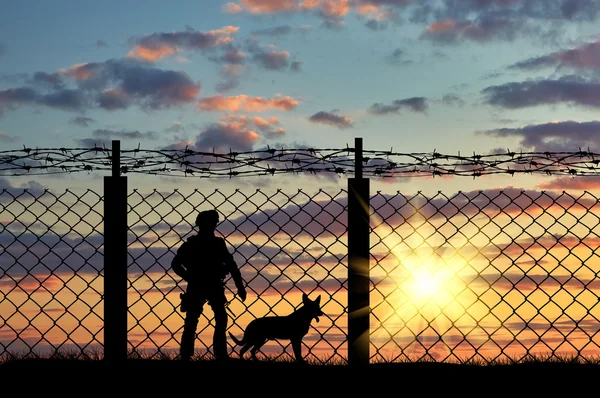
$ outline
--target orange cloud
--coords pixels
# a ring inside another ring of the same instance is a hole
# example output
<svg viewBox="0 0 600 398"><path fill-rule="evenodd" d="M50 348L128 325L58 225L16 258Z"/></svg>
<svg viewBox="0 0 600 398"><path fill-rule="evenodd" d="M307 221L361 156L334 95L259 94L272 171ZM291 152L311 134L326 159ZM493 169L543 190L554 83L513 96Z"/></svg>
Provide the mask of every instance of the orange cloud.
<svg viewBox="0 0 600 398"><path fill-rule="evenodd" d="M138 39L134 48L128 53L128 57L153 62L171 55L182 50L205 50L213 48L217 46L230 44L233 40L231 36L237 32L240 28L233 26L224 26L226 27L205 32L188 31L182 32L158 33L145 36Z"/></svg>
<svg viewBox="0 0 600 398"><path fill-rule="evenodd" d="M350 5L349 0L322 0L321 7L323 14L329 17L333 17L340 18L345 16L349 13L350 9Z"/></svg>
<svg viewBox="0 0 600 398"><path fill-rule="evenodd" d="M271 138L280 137L286 134L285 129L275 127L280 123L277 118L272 116L268 118L268 120L258 116L252 117L245 115L227 115L220 118L222 120L218 123L224 128L234 131L249 131L250 133L257 134L257 133L251 129L254 127L261 131L266 138Z"/></svg>
<svg viewBox="0 0 600 398"><path fill-rule="evenodd" d="M544 183L538 184L537 188L541 189L556 190L575 190L579 191L586 190L600 189L600 178L597 176L584 176L576 178L574 177L560 177Z"/></svg>
<svg viewBox="0 0 600 398"><path fill-rule="evenodd" d="M87 80L91 76L93 72L93 68L89 68L87 63L80 63L73 65L67 69L60 69L59 72L65 75L73 78L77 80Z"/></svg>
<svg viewBox="0 0 600 398"><path fill-rule="evenodd" d="M299 101L288 96L284 97L278 95L272 98L254 97L243 95L226 97L222 95L204 98L199 101L198 106L200 110L209 111L216 111L237 112L241 111L252 112L262 112L267 110L276 109L289 111L295 108L299 103Z"/></svg>
<svg viewBox="0 0 600 398"><path fill-rule="evenodd" d="M269 13L286 12L293 11L297 9L298 4L297 0L241 0L239 6L244 9L251 13ZM233 9L237 9L234 6Z"/></svg>
<svg viewBox="0 0 600 398"><path fill-rule="evenodd" d="M266 120L258 116L255 117L251 119L256 126L263 128L269 127L270 125L269 121Z"/></svg>
<svg viewBox="0 0 600 398"><path fill-rule="evenodd" d="M222 8L226 11L225 12L233 14L239 13L242 11L242 7L237 4L229 2Z"/></svg>
<svg viewBox="0 0 600 398"><path fill-rule="evenodd" d="M443 20L445 21L440 21L432 23L426 30L426 32L430 34L434 34L446 32L454 30L456 27L456 22L452 20Z"/></svg>
<svg viewBox="0 0 600 398"><path fill-rule="evenodd" d="M319 5L320 0L305 0L300 3L300 7L304 10L307 10L315 8Z"/></svg>
<svg viewBox="0 0 600 398"><path fill-rule="evenodd" d="M373 4L361 4L357 6L358 8L358 12L362 15L370 14L374 14L378 12L380 7Z"/></svg>
<svg viewBox="0 0 600 398"><path fill-rule="evenodd" d="M159 59L164 58L176 52L177 50L176 48L167 46L152 48L145 47L140 45L136 45L128 54L128 57L135 58L147 61L151 61L153 62Z"/></svg>

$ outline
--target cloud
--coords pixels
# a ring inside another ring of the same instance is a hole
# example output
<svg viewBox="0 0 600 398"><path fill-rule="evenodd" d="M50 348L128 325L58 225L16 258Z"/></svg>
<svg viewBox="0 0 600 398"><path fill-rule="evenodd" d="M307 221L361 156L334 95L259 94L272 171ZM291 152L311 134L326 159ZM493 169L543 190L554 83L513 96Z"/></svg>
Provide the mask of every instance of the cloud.
<svg viewBox="0 0 600 398"><path fill-rule="evenodd" d="M219 29L204 32L200 32L190 29L181 32L157 33L133 39L134 47L128 54L128 56L134 58L152 62L159 60L183 50L202 51L206 51L219 46L229 45L233 40L232 36L240 29L238 27L230 26L226 26Z"/></svg>
<svg viewBox="0 0 600 398"><path fill-rule="evenodd" d="M224 11L228 13L235 14L239 13L243 11L242 7L235 3L229 2L222 6L223 11Z"/></svg>
<svg viewBox="0 0 600 398"><path fill-rule="evenodd" d="M225 153L230 151L244 152L253 150L253 145L260 139L260 135L255 131L248 129L247 125L232 123L228 123L224 121L212 124L199 133L192 145L186 145L188 149L200 152L210 152L214 151L220 153ZM171 148L184 147L180 144L173 144Z"/></svg>
<svg viewBox="0 0 600 398"><path fill-rule="evenodd" d="M240 80L237 78L229 78L227 79L217 83L214 90L220 93L225 93L232 90L236 88L240 85Z"/></svg>
<svg viewBox="0 0 600 398"><path fill-rule="evenodd" d="M253 130L254 129L259 130L264 137L271 139L277 138L286 134L285 130L280 125L279 118L272 116L266 119L259 116L254 116L252 117L245 115L238 116L234 115L228 115L221 118L221 120L231 125L235 125L237 129Z"/></svg>
<svg viewBox="0 0 600 398"><path fill-rule="evenodd" d="M578 121L563 121L540 124L533 124L518 128L503 128L480 131L476 134L498 137L514 137L519 139L519 144L524 148L530 149L536 152L563 152L561 151L573 152L583 148L596 147L598 139L600 135L600 121L576 122Z"/></svg>
<svg viewBox="0 0 600 398"><path fill-rule="evenodd" d="M348 117L343 115L339 115L333 112L320 111L311 116L309 120L314 123L319 123L328 125L336 127L340 129L345 129L354 127L354 122Z"/></svg>
<svg viewBox="0 0 600 398"><path fill-rule="evenodd" d="M243 64L246 59L247 54L239 49L230 49L226 51L223 55L215 59L216 61L225 63L231 66L240 65L238 64Z"/></svg>
<svg viewBox="0 0 600 398"><path fill-rule="evenodd" d="M135 104L146 110L169 108L184 105L193 102L200 91L200 84L194 82L183 72L154 68L136 61L121 59L112 59L104 62L77 64L65 69L59 70L58 74L36 73L31 81L36 83L37 87L22 87L0 90L0 112L7 109L11 110L23 105L41 105L56 109L72 111L82 111L88 109L101 108L107 110L125 109ZM63 88L62 79L69 79L75 88Z"/></svg>
<svg viewBox="0 0 600 398"><path fill-rule="evenodd" d="M173 132L175 133L180 132L185 130L185 128L181 122L177 121L178 122L173 122L170 126L165 129L166 132Z"/></svg>
<svg viewBox="0 0 600 398"><path fill-rule="evenodd" d="M83 110L88 107L88 98L83 90L75 89L63 89L38 96L37 103L53 108L62 110L73 111Z"/></svg>
<svg viewBox="0 0 600 398"><path fill-rule="evenodd" d="M392 53L385 57L386 62L387 62L392 65L400 66L404 66L409 65L415 63L411 60L406 59L406 53L403 49L399 48L396 48Z"/></svg>
<svg viewBox="0 0 600 398"><path fill-rule="evenodd" d="M149 140L154 140L158 138L157 133L149 131L144 133L137 131L118 131L107 129L97 129L92 132L93 136L99 138L103 140L124 139Z"/></svg>
<svg viewBox="0 0 600 398"><path fill-rule="evenodd" d="M427 98L423 97L410 97L412 98L401 99L395 100L389 105L378 103L373 104L369 109L369 113L377 115L384 115L394 113L398 113L402 110L406 109L415 112L425 112L428 106L427 103Z"/></svg>
<svg viewBox="0 0 600 398"><path fill-rule="evenodd" d="M13 109L21 105L26 104L34 103L37 97L36 92L32 88L26 87L22 87L18 88L11 88L3 90L0 90L0 117L5 109Z"/></svg>
<svg viewBox="0 0 600 398"><path fill-rule="evenodd" d="M290 25L279 25L273 27L252 31L253 35L263 36L278 37L287 35L291 33L293 29Z"/></svg>
<svg viewBox="0 0 600 398"><path fill-rule="evenodd" d="M300 72L302 69L303 61L293 61L290 66L290 71L295 72Z"/></svg>
<svg viewBox="0 0 600 398"><path fill-rule="evenodd" d="M276 13L295 11L299 9L299 0L240 0L239 4L230 2L225 5L226 12L232 13L236 13L244 11L253 14Z"/></svg>
<svg viewBox="0 0 600 398"><path fill-rule="evenodd" d="M230 151L243 152L252 151L255 144L262 138L272 139L285 135L285 131L280 125L278 118L272 116L266 119L258 116L239 115L226 115L221 117L219 122L211 124L200 132L193 142L178 142L171 145L168 149L182 149L186 147L195 151L202 152L210 152L225 153Z"/></svg>
<svg viewBox="0 0 600 398"><path fill-rule="evenodd" d="M463 99L456 95L452 94L445 94L440 101L442 103L445 105L452 106L461 106L465 105L465 101Z"/></svg>
<svg viewBox="0 0 600 398"><path fill-rule="evenodd" d="M200 110L209 111L240 112L240 111L251 112L262 112L277 109L277 110L290 111L294 109L299 105L300 101L287 96L284 97L279 95L272 98L254 97L243 95L226 97L221 95L217 96L203 98L198 101L198 106Z"/></svg>
<svg viewBox="0 0 600 398"><path fill-rule="evenodd" d="M539 183L536 187L543 190L575 191L579 192L583 191L596 190L600 189L600 177L596 175L588 175L590 176L570 177L564 177L556 178L544 183Z"/></svg>
<svg viewBox="0 0 600 398"><path fill-rule="evenodd" d="M122 59L114 59L99 63L90 63L75 65L62 72L66 75L73 78L81 89L91 92L96 95L95 100L100 107L108 110L125 108L135 103L145 109L161 109L193 102L200 91L200 84L192 81L186 73L178 71L166 70L156 68L136 62Z"/></svg>
<svg viewBox="0 0 600 398"><path fill-rule="evenodd" d="M3 195L4 201L13 199L11 197L16 197L22 195L26 190L29 195L24 196L27 198L31 198L31 195L37 197L43 194L46 189L43 185L36 181L31 180L23 183L18 186L14 185L6 178L0 176L0 192L4 192L11 196L10 199ZM10 234L4 234L5 236Z"/></svg>
<svg viewBox="0 0 600 398"><path fill-rule="evenodd" d="M106 41L98 39L96 42L96 46L99 47L108 47L108 43Z"/></svg>
<svg viewBox="0 0 600 398"><path fill-rule="evenodd" d="M530 273L526 274L516 273L494 274L482 274L475 279L470 286L482 286L489 287L497 291L504 291L516 289L519 291L530 291L538 289L544 290L545 289L551 290L562 287L568 290L569 288L580 289L585 286L586 289L593 290L600 288L600 284L597 280L584 279L580 279L574 276L539 274Z"/></svg>
<svg viewBox="0 0 600 398"><path fill-rule="evenodd" d="M28 80L28 83L32 85L36 85L42 88L54 89L55 90L60 90L64 88L66 83L63 78L59 73L50 73L39 71L35 72L31 79Z"/></svg>
<svg viewBox="0 0 600 398"><path fill-rule="evenodd" d="M88 127L91 123L95 123L96 122L94 118L81 116L76 116L69 121L70 124L73 124L78 125L84 127Z"/></svg>
<svg viewBox="0 0 600 398"><path fill-rule="evenodd" d="M80 138L74 139L78 146L85 148L112 148L112 140L99 138Z"/></svg>
<svg viewBox="0 0 600 398"><path fill-rule="evenodd" d="M517 36L526 34L542 39L550 37L558 37L567 30L569 24L597 21L600 11L600 4L594 0L558 0L550 2L546 0L425 0L421 1L411 0L240 0L228 2L222 9L227 13L272 14L310 14L321 18L323 27L338 29L345 26L345 20L350 14L358 18L367 18L366 29L381 30L389 22L397 23L404 20L427 26L421 37L440 43L455 43L466 41L514 40Z"/></svg>
<svg viewBox="0 0 600 398"><path fill-rule="evenodd" d="M518 30L515 25L515 21L504 15L484 15L474 20L458 20L448 19L435 22L427 27L425 31L422 33L421 38L430 40L434 42L449 43L456 43L462 40L470 40L478 42L483 42L501 38L505 40L514 40Z"/></svg>
<svg viewBox="0 0 600 398"><path fill-rule="evenodd" d="M551 105L563 103L595 108L600 107L600 82L573 75L568 75L555 80L545 79L517 82L511 82L500 85L490 86L481 91L484 96L484 102L490 105L511 109L525 108L540 105Z"/></svg>
<svg viewBox="0 0 600 398"><path fill-rule="evenodd" d="M509 69L534 70L553 66L570 67L577 69L590 69L595 70L600 68L600 40L591 43L585 44L572 49L552 53L552 54L534 57L521 61L509 66Z"/></svg>
<svg viewBox="0 0 600 398"><path fill-rule="evenodd" d="M287 51L278 51L274 49L270 49L270 50L253 54L255 62L261 66L265 69L270 70L284 70L289 68L289 61L290 53Z"/></svg>
<svg viewBox="0 0 600 398"><path fill-rule="evenodd" d="M365 23L365 27L373 31L377 31L384 30L386 29L388 25L386 22L382 22L375 19L370 19Z"/></svg>
<svg viewBox="0 0 600 398"><path fill-rule="evenodd" d="M252 61L266 70L284 71L290 68L290 52L283 50L278 50L276 46L272 45L264 46L259 44L255 37L252 37L246 40L245 45L246 50L252 55Z"/></svg>

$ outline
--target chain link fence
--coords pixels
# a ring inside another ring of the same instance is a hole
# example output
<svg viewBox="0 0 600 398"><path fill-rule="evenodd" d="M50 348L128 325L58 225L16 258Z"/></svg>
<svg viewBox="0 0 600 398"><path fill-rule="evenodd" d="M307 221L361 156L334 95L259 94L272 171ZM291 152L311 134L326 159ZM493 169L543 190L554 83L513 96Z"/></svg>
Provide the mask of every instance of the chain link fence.
<svg viewBox="0 0 600 398"><path fill-rule="evenodd" d="M376 192L370 196L371 219L370 360L387 362L428 359L445 362L515 360L531 355L592 357L600 353L598 261L598 199L594 195L516 190L512 189L460 192L451 196ZM342 189L335 193L275 190L216 191L133 191L128 194L128 346L130 353L158 357L176 355L183 326L183 315L178 311L179 295L185 287L170 269L170 261L181 242L194 232L192 223L199 209L216 208L222 216L217 232L226 238L247 284L248 298L243 304L233 295L232 282L227 283L230 314L229 331L238 336L252 319L267 315L287 315L301 304L302 291L313 298L321 294L324 314L303 340L305 357L321 362L347 360L347 191ZM0 194L0 355L15 353L40 355L68 349L87 357L103 350L103 196L97 192L4 190ZM198 327L197 353L201 358L211 353L213 317L207 305ZM288 341L272 341L262 348L261 353L275 359L293 357Z"/></svg>

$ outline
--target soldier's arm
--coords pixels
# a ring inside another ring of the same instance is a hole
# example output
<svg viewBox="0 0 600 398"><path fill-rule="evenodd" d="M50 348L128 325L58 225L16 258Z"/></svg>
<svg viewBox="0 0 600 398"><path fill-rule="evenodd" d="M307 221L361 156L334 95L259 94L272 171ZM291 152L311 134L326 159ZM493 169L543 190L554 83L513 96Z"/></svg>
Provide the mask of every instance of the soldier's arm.
<svg viewBox="0 0 600 398"><path fill-rule="evenodd" d="M244 283L241 273L232 255L228 250L225 243L225 240L222 240L223 245L222 249L224 254L225 259L225 263L238 291L238 293L241 297L243 302L245 300L246 294Z"/></svg>
<svg viewBox="0 0 600 398"><path fill-rule="evenodd" d="M182 245L173 258L171 262L171 267L176 274L180 277L186 281L188 280L188 271L184 266L181 260L181 256L180 252L183 246L184 245Z"/></svg>

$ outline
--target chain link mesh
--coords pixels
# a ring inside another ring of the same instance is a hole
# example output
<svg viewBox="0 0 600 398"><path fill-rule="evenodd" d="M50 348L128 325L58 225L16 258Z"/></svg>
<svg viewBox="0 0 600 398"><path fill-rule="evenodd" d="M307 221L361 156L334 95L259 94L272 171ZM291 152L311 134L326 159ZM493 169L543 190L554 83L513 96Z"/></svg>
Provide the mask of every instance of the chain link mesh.
<svg viewBox="0 0 600 398"><path fill-rule="evenodd" d="M1 190L0 198L0 356L10 352L43 356L66 350L88 356L98 352L102 342L103 313L102 196L90 190L80 193L68 190L58 194L47 190Z"/></svg>
<svg viewBox="0 0 600 398"><path fill-rule="evenodd" d="M372 358L387 361L430 359L451 362L508 360L515 361L534 355L587 358L597 356L600 340L598 333L600 312L597 275L600 268L598 260L598 199L586 191L579 195L506 189L490 191L461 192L449 197L440 192L429 198L420 193L414 196L377 194L371 199L373 232L372 237L372 335L371 342Z"/></svg>
<svg viewBox="0 0 600 398"><path fill-rule="evenodd" d="M579 195L511 189L463 192L450 196L375 192L371 197L371 360L388 362L427 359L446 362L516 360L534 354L587 358L599 354L598 241L598 198L586 191ZM131 352L161 357L177 351L184 318L178 310L179 295L185 287L170 269L170 261L181 242L194 232L192 224L198 210L216 208L222 217L217 232L226 238L247 283L248 297L243 304L233 295L232 282L227 283L230 314L229 331L238 336L251 319L266 315L285 315L300 305L300 291L314 298L320 293L325 315L303 340L305 356L320 361L346 361L347 255L346 227L347 192L293 192L235 191L226 193L217 189L211 192L153 191L147 194L134 189L129 195L128 289L129 319L128 343ZM62 193L6 190L0 192L0 290L0 356L14 351L38 355L66 348L86 356L103 345L103 266L102 195L89 190L81 193L68 190ZM213 328L212 313L208 305L200 321L196 346L199 357L209 355ZM293 356L287 341L273 341L263 347L262 352L276 359Z"/></svg>

